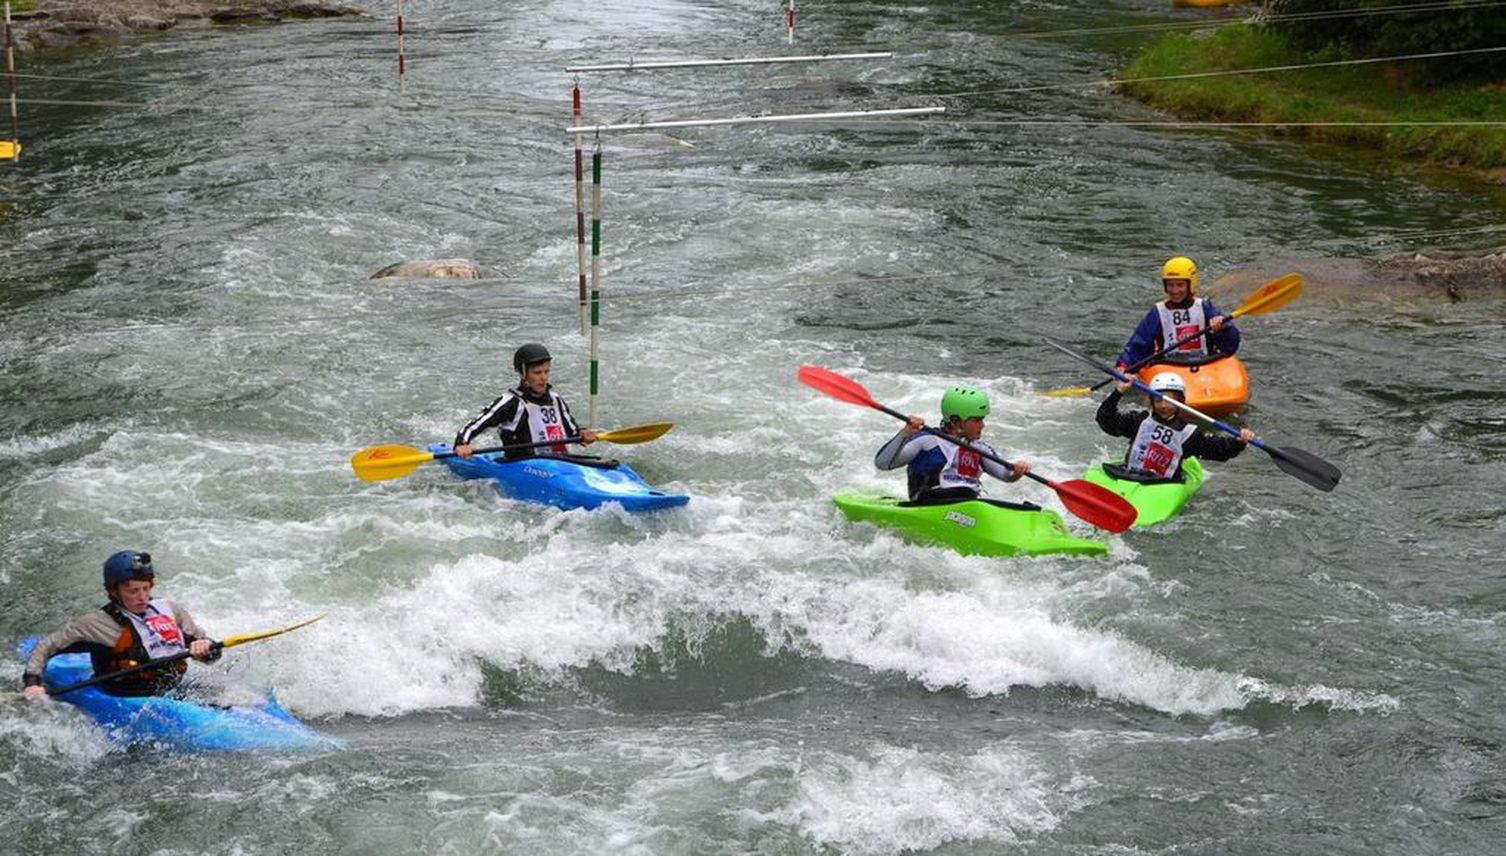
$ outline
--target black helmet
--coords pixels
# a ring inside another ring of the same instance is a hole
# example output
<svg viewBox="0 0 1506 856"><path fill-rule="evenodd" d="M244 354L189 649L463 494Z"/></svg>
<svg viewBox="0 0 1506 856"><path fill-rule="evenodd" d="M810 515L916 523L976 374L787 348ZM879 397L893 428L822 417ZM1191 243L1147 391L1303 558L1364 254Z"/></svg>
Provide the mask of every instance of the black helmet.
<svg viewBox="0 0 1506 856"><path fill-rule="evenodd" d="M552 360L550 353L544 345L536 343L528 343L518 348L515 352L513 358L513 367L520 375L524 374L526 369L536 364Z"/></svg>
<svg viewBox="0 0 1506 856"><path fill-rule="evenodd" d="M154 580L154 571L150 554L138 551L127 550L114 553L103 564L103 579L106 586L111 587L130 580Z"/></svg>

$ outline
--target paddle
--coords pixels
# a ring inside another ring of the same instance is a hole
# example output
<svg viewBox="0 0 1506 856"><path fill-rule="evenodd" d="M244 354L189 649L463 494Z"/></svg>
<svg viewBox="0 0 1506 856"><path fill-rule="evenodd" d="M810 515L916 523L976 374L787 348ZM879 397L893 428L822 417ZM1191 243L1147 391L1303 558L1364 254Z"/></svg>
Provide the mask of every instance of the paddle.
<svg viewBox="0 0 1506 856"><path fill-rule="evenodd" d="M1137 514L1136 509L1121 497L1098 485L1078 479L1058 483L1029 471L1026 476L1053 489L1069 512L1093 525L1111 532L1119 533L1128 529L1133 523ZM838 400L872 408L908 423L908 417L879 403L857 382L824 368L807 365L799 368L797 378L803 384ZM1012 463L976 447L963 440L926 428L926 432L966 449L1008 468L1014 468Z"/></svg>
<svg viewBox="0 0 1506 856"><path fill-rule="evenodd" d="M119 678L127 675L184 660L191 656L186 650L169 656L151 660L123 669L90 678L47 691L50 696L59 696L68 692ZM323 614L310 619L278 629L247 634L230 636L211 645L211 651L216 651L280 635L305 626L321 619Z"/></svg>
<svg viewBox="0 0 1506 856"><path fill-rule="evenodd" d="M1301 292L1304 281L1299 274L1289 273L1269 282L1249 295L1228 317L1232 319L1247 315L1258 315L1283 307L1297 298ZM1161 358L1164 354L1201 337L1209 331L1209 327L1205 326L1199 330L1174 342L1167 348L1152 354L1126 367L1126 373L1134 373L1144 366ZM1051 390L1045 394L1055 397L1075 397L1089 394L1112 382L1112 377L1089 387L1078 386Z"/></svg>
<svg viewBox="0 0 1506 856"><path fill-rule="evenodd" d="M1249 442L1270 455L1281 470L1322 491L1333 491L1342 476L1337 467L1305 450L1290 447L1282 448L1273 447L1258 438ZM1100 364L1048 337L1044 340L1053 347L1122 381L1129 381L1137 388L1156 398L1163 399L1205 424L1209 424L1231 435L1239 436L1238 430L1162 393L1108 365Z"/></svg>
<svg viewBox="0 0 1506 856"><path fill-rule="evenodd" d="M352 454L351 465L356 476L363 481L377 481L405 477L424 462L459 457L455 452L433 453L404 445L388 444L364 449ZM596 440L620 444L636 444L654 440L666 433L673 427L673 423L653 423L597 433ZM577 436L560 439L500 446L473 450L473 455L504 451L514 451L555 445L579 443L583 438Z"/></svg>

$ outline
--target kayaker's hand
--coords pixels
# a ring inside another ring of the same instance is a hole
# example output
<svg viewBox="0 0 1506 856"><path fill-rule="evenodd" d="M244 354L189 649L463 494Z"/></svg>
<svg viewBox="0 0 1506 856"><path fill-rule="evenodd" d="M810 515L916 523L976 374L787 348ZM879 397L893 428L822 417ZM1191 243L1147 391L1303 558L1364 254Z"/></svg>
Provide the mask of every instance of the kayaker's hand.
<svg viewBox="0 0 1506 856"><path fill-rule="evenodd" d="M204 660L210 655L212 648L212 642L208 639L197 639L190 643L188 647L188 651L191 656L197 659Z"/></svg>
<svg viewBox="0 0 1506 856"><path fill-rule="evenodd" d="M1022 477L1031 471L1031 466L1028 461L1021 459L1013 462L1012 472L1017 477Z"/></svg>
<svg viewBox="0 0 1506 856"><path fill-rule="evenodd" d="M1211 332L1216 333L1220 332L1226 321L1226 316L1220 315L1212 318L1208 323L1208 327Z"/></svg>
<svg viewBox="0 0 1506 856"><path fill-rule="evenodd" d="M598 435L597 432L590 430L582 430L580 433L581 443L584 445L588 445L596 441Z"/></svg>
<svg viewBox="0 0 1506 856"><path fill-rule="evenodd" d="M1243 443L1247 444L1257 439L1257 435L1249 428L1242 428L1239 433L1239 440Z"/></svg>
<svg viewBox="0 0 1506 856"><path fill-rule="evenodd" d="M1134 385L1132 376L1131 378L1121 382L1117 381L1116 380L1115 387L1121 394L1127 393Z"/></svg>
<svg viewBox="0 0 1506 856"><path fill-rule="evenodd" d="M905 426L900 432L902 436L908 437L920 432L925 428L925 423L922 417L915 415L910 415Z"/></svg>
<svg viewBox="0 0 1506 856"><path fill-rule="evenodd" d="M472 455L472 450L470 444L462 444L453 448L454 453L463 459L469 459Z"/></svg>
<svg viewBox="0 0 1506 856"><path fill-rule="evenodd" d="M39 697L44 699L48 698L48 694L44 686L38 685L24 687L22 691L23 695L33 700Z"/></svg>

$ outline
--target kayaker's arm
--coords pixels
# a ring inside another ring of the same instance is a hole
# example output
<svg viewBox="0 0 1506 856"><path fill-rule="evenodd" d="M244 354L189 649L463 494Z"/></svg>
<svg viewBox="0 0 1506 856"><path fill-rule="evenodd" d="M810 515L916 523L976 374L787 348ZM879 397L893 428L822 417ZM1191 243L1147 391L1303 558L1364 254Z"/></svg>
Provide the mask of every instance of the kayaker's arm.
<svg viewBox="0 0 1506 856"><path fill-rule="evenodd" d="M1110 392L1100 405L1095 418L1102 431L1108 435L1132 439L1136 436L1140 425L1150 414L1146 411L1133 411L1126 413L1119 412L1118 407L1123 395L1117 388Z"/></svg>
<svg viewBox="0 0 1506 856"><path fill-rule="evenodd" d="M1136 364L1153 354L1161 337L1160 318L1158 311L1152 308L1137 326L1126 344L1118 360L1118 365L1122 367Z"/></svg>
<svg viewBox="0 0 1506 856"><path fill-rule="evenodd" d="M460 429L451 446L459 453L464 447L463 457L469 457L468 453L475 436L488 428L505 425L504 433L516 425L522 414L521 400L510 389L482 410L480 414Z"/></svg>
<svg viewBox="0 0 1506 856"><path fill-rule="evenodd" d="M213 640L196 623L192 616L185 608L173 601L169 601L175 620L184 635L188 650L194 658L206 663L218 660L223 654L222 650L213 646Z"/></svg>
<svg viewBox="0 0 1506 856"><path fill-rule="evenodd" d="M875 457L875 464L878 469L889 470L905 467L924 451L922 442L909 442L920 435L903 429L879 449Z"/></svg>
<svg viewBox="0 0 1506 856"><path fill-rule="evenodd" d="M1211 300L1204 299L1204 308L1207 318L1211 320L1217 317L1221 317L1225 320L1214 331L1210 322L1210 332L1207 336L1211 349L1223 354L1232 355L1236 353L1239 347L1241 339L1240 332L1233 319L1219 311Z"/></svg>
<svg viewBox="0 0 1506 856"><path fill-rule="evenodd" d="M596 432L588 430L582 430L578 424L567 402L560 396L556 394L554 399L558 407L561 425L567 437L580 437L582 444L590 444L596 440Z"/></svg>
<svg viewBox="0 0 1506 856"><path fill-rule="evenodd" d="M995 478L1007 482L1016 482L1026 473L1030 471L1030 464L1022 459L1013 460L1015 468L1011 470L994 461L984 457L980 462L984 471ZM1000 457L996 450L986 444L978 443L977 445Z"/></svg>
<svg viewBox="0 0 1506 856"><path fill-rule="evenodd" d="M1243 452L1249 439L1254 439L1254 434L1247 428L1241 430L1241 436L1237 437L1221 434L1214 434L1201 430L1196 432L1186 440L1183 447L1185 455L1198 457L1205 460L1224 461L1230 460Z"/></svg>
<svg viewBox="0 0 1506 856"><path fill-rule="evenodd" d="M62 628L41 638L34 647L26 663L23 675L24 692L34 695L46 695L42 675L51 657L65 653L92 653L99 649L110 649L120 630L111 619L101 611L94 610L71 620Z"/></svg>

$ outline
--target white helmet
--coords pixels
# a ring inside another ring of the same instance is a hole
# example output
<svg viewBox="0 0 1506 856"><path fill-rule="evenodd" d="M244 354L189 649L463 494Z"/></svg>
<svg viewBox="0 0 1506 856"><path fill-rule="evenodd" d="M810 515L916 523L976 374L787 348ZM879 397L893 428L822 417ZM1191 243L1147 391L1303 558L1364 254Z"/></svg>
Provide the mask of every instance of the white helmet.
<svg viewBox="0 0 1506 856"><path fill-rule="evenodd" d="M1150 388L1158 392L1176 392L1186 397L1186 387L1181 377L1174 372L1165 371L1157 374L1151 379Z"/></svg>

